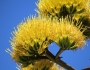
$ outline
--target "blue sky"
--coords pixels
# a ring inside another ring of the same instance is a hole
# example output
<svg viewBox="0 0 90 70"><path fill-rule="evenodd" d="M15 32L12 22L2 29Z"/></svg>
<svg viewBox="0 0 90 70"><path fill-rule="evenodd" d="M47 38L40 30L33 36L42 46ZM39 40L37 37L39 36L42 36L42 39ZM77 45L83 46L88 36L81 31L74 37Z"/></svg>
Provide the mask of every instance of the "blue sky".
<svg viewBox="0 0 90 70"><path fill-rule="evenodd" d="M9 41L11 36L11 33L18 24L30 15L34 15L38 13L35 12L35 8L37 8L35 4L36 1L37 3L37 0L0 0L0 41L1 39L0 44L0 70L17 70L16 67L15 61L12 60L11 56L7 53L4 51L8 48L11 48ZM90 41L87 41L87 46L84 46L82 51L82 49L80 49L76 50L78 51L66 51L61 54L61 55L63 58L61 59L73 67L77 70L81 70L83 68L90 66ZM57 51L60 48L54 43L52 44L51 44L49 48L51 52L55 55Z"/></svg>

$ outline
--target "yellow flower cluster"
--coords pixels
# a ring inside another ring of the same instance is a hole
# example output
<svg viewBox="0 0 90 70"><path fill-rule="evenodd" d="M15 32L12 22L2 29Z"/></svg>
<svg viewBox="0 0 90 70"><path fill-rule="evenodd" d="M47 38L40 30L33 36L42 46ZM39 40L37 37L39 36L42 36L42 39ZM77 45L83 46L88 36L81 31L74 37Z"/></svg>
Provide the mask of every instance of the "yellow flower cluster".
<svg viewBox="0 0 90 70"><path fill-rule="evenodd" d="M89 10L87 7L90 7L88 5L89 0L58 0L56 1L56 0L39 0L38 3L36 4L39 10L38 10L39 12L38 13L42 15L47 15L47 14L51 14L52 16L55 16L56 14L59 14L62 11L60 10L62 6L65 5L67 7L68 10L68 15L72 14L71 12L72 12L70 7L73 5L74 8L72 10L75 10L76 7L76 12L73 14L73 18L76 18L77 21L80 18L80 16L83 16L86 15L86 11L88 9ZM85 10L83 13L75 13L82 10ZM71 12L70 12L71 11ZM87 14L88 14L88 13Z"/></svg>
<svg viewBox="0 0 90 70"><path fill-rule="evenodd" d="M90 0L87 0L86 6L85 7L87 11L87 13L89 13L90 15ZM90 16L89 15L89 17L90 17Z"/></svg>
<svg viewBox="0 0 90 70"><path fill-rule="evenodd" d="M88 14L90 14L90 4L89 6L90 0L38 0L37 7L38 7L38 11L37 9L39 16L37 17L30 17L25 20L25 22L21 22L13 32L12 35L11 41L10 41L12 48L11 55L14 60L19 63L21 63L21 69L24 70L46 70L44 69L51 70L65 70L62 68L58 69L58 65L55 65L55 63L49 60L45 60L47 57L44 53L48 52L45 49L53 42L54 42L63 50L74 50L78 48L82 48L85 44L86 37L84 35L85 30L87 30L82 24L83 22L80 20L82 20L85 15L86 18L86 16L90 17ZM41 59L38 58L42 57L43 55L43 58ZM77 22L79 21L81 22ZM45 55L45 59L44 57ZM57 55L56 56L57 58Z"/></svg>
<svg viewBox="0 0 90 70"><path fill-rule="evenodd" d="M39 43L41 47L40 48L38 51L40 53L41 53L43 48L44 50L50 43L47 41L45 41L47 37L49 40L54 40L55 39L54 35L55 36L54 30L55 32L54 28L53 30L54 24L51 23L54 23L50 20L45 19L47 18L42 18L38 17L40 18L34 18L30 20L31 19L27 19L27 22L24 22L19 25L18 24L17 31L16 29L13 33L14 35L13 36L15 37L12 37L11 45L14 46L12 48L16 50L19 50L24 52L23 49L26 50L28 50L30 46L34 46L34 43L37 42ZM24 54L23 52L22 54ZM26 51L25 52L26 54Z"/></svg>
<svg viewBox="0 0 90 70"><path fill-rule="evenodd" d="M55 41L57 44L59 39L64 39L62 38L68 37L71 43L74 42L75 42L75 46L80 47L82 47L85 43L85 35L84 37L83 33L85 29L83 29L82 28L82 25L77 23L77 25L75 26L73 21L70 22L68 19L62 19L64 18L60 19L60 22L54 25L54 27L56 31L55 30L56 34L55 37L56 35L56 40ZM82 32L80 31L82 29Z"/></svg>
<svg viewBox="0 0 90 70"><path fill-rule="evenodd" d="M22 68L22 70L43 70L43 68L45 68L51 70L58 70L58 66L53 63L52 61L46 60L43 60L35 62L35 64L34 65L30 64L29 66Z"/></svg>
<svg viewBox="0 0 90 70"><path fill-rule="evenodd" d="M76 48L81 47L85 44L85 36L83 35L83 31L86 30L81 28L83 27L82 26L78 24L75 26L73 22L68 20L69 19L63 19L63 18L58 21L57 19L53 19L53 21L51 18L45 17L46 18L39 17L37 18L35 17L31 19L29 17L29 20L28 18L26 22L22 22L22 23L18 25L16 30L14 30L13 35L11 42L12 48L13 49L12 54L13 59L16 59L14 60L19 61L19 56L31 56L28 52L30 47L34 48L32 47L34 47L34 43L37 42L38 42L40 46L37 51L38 51L39 54L43 52L45 48L47 48L50 43L51 43L50 40L53 42L56 42L58 45L58 41L63 39L64 37L68 37L68 38L70 42L70 43L75 42L75 46L76 46L78 47ZM82 33L80 30L82 29Z"/></svg>

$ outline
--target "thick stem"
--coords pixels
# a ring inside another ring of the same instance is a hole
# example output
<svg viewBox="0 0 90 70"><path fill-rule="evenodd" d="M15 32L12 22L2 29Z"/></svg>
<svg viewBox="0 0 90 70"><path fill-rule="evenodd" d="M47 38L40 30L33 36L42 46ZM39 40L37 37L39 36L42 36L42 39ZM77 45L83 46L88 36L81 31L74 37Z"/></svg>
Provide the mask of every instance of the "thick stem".
<svg viewBox="0 0 90 70"><path fill-rule="evenodd" d="M52 61L56 63L64 68L68 70L75 70L75 69L68 65L64 62L58 58L56 60L55 57L50 51L47 50L49 49L46 49L45 55Z"/></svg>
<svg viewBox="0 0 90 70"><path fill-rule="evenodd" d="M55 58L57 59L59 56L63 51L64 51L61 47L57 53Z"/></svg>

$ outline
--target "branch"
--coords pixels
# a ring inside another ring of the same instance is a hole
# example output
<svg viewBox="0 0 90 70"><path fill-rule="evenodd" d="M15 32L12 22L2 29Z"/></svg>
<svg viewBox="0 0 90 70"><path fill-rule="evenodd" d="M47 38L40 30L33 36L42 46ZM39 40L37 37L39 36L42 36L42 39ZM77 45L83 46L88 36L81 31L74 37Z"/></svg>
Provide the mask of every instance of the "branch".
<svg viewBox="0 0 90 70"><path fill-rule="evenodd" d="M58 58L56 60L55 57L50 51L47 50L49 49L46 49L45 54L48 58L59 65L68 70L75 70L75 69L68 65L64 62Z"/></svg>
<svg viewBox="0 0 90 70"><path fill-rule="evenodd" d="M59 56L64 50L61 48L60 48L56 55L55 59L57 59Z"/></svg>
<svg viewBox="0 0 90 70"><path fill-rule="evenodd" d="M90 67L82 69L83 70L90 70Z"/></svg>
<svg viewBox="0 0 90 70"><path fill-rule="evenodd" d="M90 29L90 27L85 25L84 26L89 29Z"/></svg>

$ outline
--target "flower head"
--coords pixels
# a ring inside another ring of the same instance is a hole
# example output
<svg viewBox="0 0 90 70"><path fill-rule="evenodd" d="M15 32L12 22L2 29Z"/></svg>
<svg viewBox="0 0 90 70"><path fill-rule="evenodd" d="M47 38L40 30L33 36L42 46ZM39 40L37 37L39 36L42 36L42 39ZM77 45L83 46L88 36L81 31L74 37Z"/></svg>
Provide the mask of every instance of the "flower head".
<svg viewBox="0 0 90 70"><path fill-rule="evenodd" d="M73 21L69 21L68 19L63 19L63 18L58 21L58 20L54 18L55 19L52 19L48 17L42 17L44 18L40 17L35 17L31 19L30 18L26 20L28 21L24 22L23 22L18 25L16 30L14 30L13 35L11 42L12 47L13 51L12 52L12 56L17 62L21 60L19 58L22 56L35 56L37 53L40 54L44 51L44 49L48 47L48 45L52 43L52 42L56 42L61 48L62 46L60 44L61 42L65 45L67 41L69 41L71 45L74 41L74 45L72 45L77 47L75 48L82 47L85 43L85 36L83 35L84 29L83 30L80 24L78 24L75 26ZM61 41L65 38L68 37L68 40ZM81 30L83 31L80 31Z"/></svg>
<svg viewBox="0 0 90 70"><path fill-rule="evenodd" d="M39 10L39 14L43 15L41 16L45 15L49 15L56 16L60 18L61 16L65 16L64 17L68 15L72 15L75 20L75 17L77 21L80 17L81 16L83 16L89 13L86 13L86 10L88 1L86 0L56 0L58 1L54 0L39 0L37 4L37 6Z"/></svg>
<svg viewBox="0 0 90 70"><path fill-rule="evenodd" d="M45 69L52 70L58 70L58 66L53 63L52 61L46 60L43 60L35 62L35 64L34 65L30 64L29 66L22 68L22 70L41 70Z"/></svg>
<svg viewBox="0 0 90 70"><path fill-rule="evenodd" d="M73 21L69 21L68 19L62 19L64 18L60 19L60 22L56 24L55 23L55 27L54 25L56 32L55 30L57 38L55 41L59 46L59 42L60 40L60 44L62 42L64 45L65 47L65 44L68 45L64 42L68 42L69 41L71 45L74 41L75 42L74 46L81 47L85 44L85 35L84 37L83 33L85 30L86 29L82 29L82 25L83 24L78 24L78 22L76 26L75 26ZM60 46L63 47L61 45ZM81 31L82 30L82 33Z"/></svg>
<svg viewBox="0 0 90 70"><path fill-rule="evenodd" d="M86 6L85 7L87 11L87 13L89 13L90 15L90 0L87 0ZM90 17L90 16L89 15L89 17Z"/></svg>

